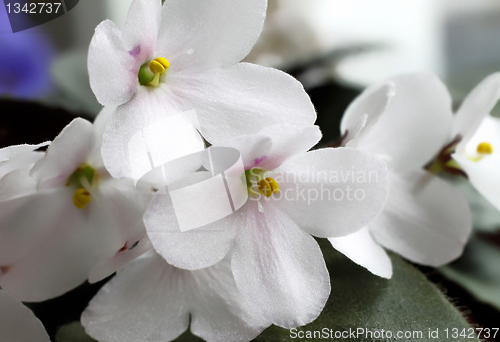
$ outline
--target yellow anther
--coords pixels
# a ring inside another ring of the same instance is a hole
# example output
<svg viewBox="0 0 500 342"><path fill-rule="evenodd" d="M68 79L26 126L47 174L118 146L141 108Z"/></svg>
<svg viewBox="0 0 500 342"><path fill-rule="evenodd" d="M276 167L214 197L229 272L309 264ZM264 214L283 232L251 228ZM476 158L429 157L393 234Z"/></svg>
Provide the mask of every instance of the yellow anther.
<svg viewBox="0 0 500 342"><path fill-rule="evenodd" d="M264 196L269 197L272 195L272 188L270 184L266 179L262 179L257 183L258 185L259 193L263 194Z"/></svg>
<svg viewBox="0 0 500 342"><path fill-rule="evenodd" d="M73 195L73 202L76 208L80 209L84 209L91 201L91 197L89 192L84 188L79 188Z"/></svg>
<svg viewBox="0 0 500 342"><path fill-rule="evenodd" d="M160 80L160 76L164 74L168 69L170 65L167 59L166 59L162 57L157 57L149 63L149 67L150 71L154 74L153 79L147 82L147 85L155 86L155 87L159 85ZM146 80L148 80L147 74L146 76L145 76L140 73L139 76L141 84L145 84ZM141 82L141 77L143 78Z"/></svg>
<svg viewBox="0 0 500 342"><path fill-rule="evenodd" d="M156 59L155 57L155 61L159 62L164 68L165 71L168 70L168 69L170 65L169 61L165 58L161 57L157 57Z"/></svg>
<svg viewBox="0 0 500 342"><path fill-rule="evenodd" d="M493 152L493 148L491 144L487 142L481 142L477 147L477 153L480 154L492 154Z"/></svg>
<svg viewBox="0 0 500 342"><path fill-rule="evenodd" d="M268 178L260 180L257 184L258 185L259 193L265 195L263 196L269 197L274 193L280 192L279 191L279 186L277 182L272 178L268 177Z"/></svg>
<svg viewBox="0 0 500 342"><path fill-rule="evenodd" d="M155 60L152 60L149 65L151 72L156 73L154 74L158 73L160 74L164 72L165 70L164 66L159 62Z"/></svg>
<svg viewBox="0 0 500 342"><path fill-rule="evenodd" d="M279 191L279 186L277 182L273 178L267 177L266 179L269 183L271 186L273 194L274 193L278 193Z"/></svg>

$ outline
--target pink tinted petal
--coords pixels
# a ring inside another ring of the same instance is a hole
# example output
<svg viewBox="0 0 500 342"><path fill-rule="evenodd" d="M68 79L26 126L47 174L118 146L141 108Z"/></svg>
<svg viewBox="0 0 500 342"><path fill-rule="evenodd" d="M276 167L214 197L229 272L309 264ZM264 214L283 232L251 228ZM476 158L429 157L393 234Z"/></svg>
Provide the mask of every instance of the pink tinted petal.
<svg viewBox="0 0 500 342"><path fill-rule="evenodd" d="M415 170L407 173L390 173L390 191L387 203L382 213L369 226L374 239L383 246L394 251L413 262L436 267L447 263L455 259L461 254L471 232L471 214L467 203L458 189L423 170Z"/></svg>
<svg viewBox="0 0 500 342"><path fill-rule="evenodd" d="M133 49L130 53L123 44L120 31L113 22L106 20L97 26L93 37L90 44L87 64L88 66L90 85L98 101L103 105L119 105L125 103L131 99L136 92L139 86L138 75L139 68L142 62L135 59Z"/></svg>
<svg viewBox="0 0 500 342"><path fill-rule="evenodd" d="M214 145L214 146L225 147L232 147L239 151L241 154L245 170L248 170L254 167L260 167L262 163L268 158L273 144L272 139L268 136L258 134L253 135L243 135Z"/></svg>
<svg viewBox="0 0 500 342"><path fill-rule="evenodd" d="M159 32L157 53L170 60L172 70L183 70L188 69L193 72L198 72L210 68L231 66L243 59L250 51L261 32L266 13L267 1L261 0L236 1L230 0L205 0L201 2L196 0L169 0L164 3L162 11L162 25ZM191 55L181 53L190 49L194 50ZM177 55L174 59L170 57Z"/></svg>
<svg viewBox="0 0 500 342"><path fill-rule="evenodd" d="M95 139L95 135L93 125L89 122L78 117L65 127L60 134L56 137L43 158L38 161L33 167L30 174L38 183L38 188L47 188L64 186L69 178L80 165L86 161L94 145Z"/></svg>
<svg viewBox="0 0 500 342"><path fill-rule="evenodd" d="M22 342L30 342L34 341L39 342L51 342L48 335L39 319L34 315L32 311L25 306L18 300L13 297L5 291L0 290L0 324L1 340L7 342L11 341Z"/></svg>
<svg viewBox="0 0 500 342"><path fill-rule="evenodd" d="M354 233L370 223L381 211L387 199L389 185L386 165L382 160L371 154L350 148L330 148L311 151L284 164L281 168L271 175L279 184L280 192L270 197L270 201L276 201L282 210L289 216L303 229L313 235L320 237L340 237Z"/></svg>
<svg viewBox="0 0 500 342"><path fill-rule="evenodd" d="M258 211L257 203L248 203L240 215L245 218L245 225L241 227L235 244L232 262L232 268L236 283L244 298L267 319L279 326L289 328L306 324L316 319L323 309L330 292L330 284L328 272L320 248L314 239L302 230L285 214L278 209L274 204L263 202L263 212Z"/></svg>
<svg viewBox="0 0 500 342"><path fill-rule="evenodd" d="M134 57L139 66L148 59L158 57L153 55L156 47L156 41L161 20L161 0L134 0L129 9L126 20L123 27L121 35L125 49Z"/></svg>
<svg viewBox="0 0 500 342"><path fill-rule="evenodd" d="M359 265L366 268L367 270L376 275L388 279L392 277L392 264L389 257L385 251L372 237L368 227L366 227L357 232L344 237L328 239L334 248L345 255L354 262Z"/></svg>

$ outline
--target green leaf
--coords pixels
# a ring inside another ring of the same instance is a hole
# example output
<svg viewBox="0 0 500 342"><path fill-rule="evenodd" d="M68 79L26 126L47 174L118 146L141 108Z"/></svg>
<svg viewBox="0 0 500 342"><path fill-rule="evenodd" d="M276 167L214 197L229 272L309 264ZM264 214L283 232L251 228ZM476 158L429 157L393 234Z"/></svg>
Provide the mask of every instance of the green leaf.
<svg viewBox="0 0 500 342"><path fill-rule="evenodd" d="M500 310L500 249L495 247L474 237L469 243L461 258L450 265L440 268L440 271L448 278L456 282L466 289L478 299L495 307Z"/></svg>
<svg viewBox="0 0 500 342"><path fill-rule="evenodd" d="M85 332L84 328L80 322L72 322L61 327L57 332L55 338L55 342L96 342L95 340L88 336Z"/></svg>

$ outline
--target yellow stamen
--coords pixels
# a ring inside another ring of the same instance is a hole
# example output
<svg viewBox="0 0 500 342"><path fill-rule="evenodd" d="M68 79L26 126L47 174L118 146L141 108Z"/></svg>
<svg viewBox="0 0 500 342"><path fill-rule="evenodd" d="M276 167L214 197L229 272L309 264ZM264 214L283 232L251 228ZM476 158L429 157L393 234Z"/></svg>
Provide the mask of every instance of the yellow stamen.
<svg viewBox="0 0 500 342"><path fill-rule="evenodd" d="M79 188L73 195L73 202L76 208L80 209L84 209L91 201L91 197L89 192L84 188Z"/></svg>
<svg viewBox="0 0 500 342"><path fill-rule="evenodd" d="M278 193L279 191L279 186L277 182L272 178L269 177L265 179L269 182L269 183L271 186L273 193Z"/></svg>
<svg viewBox="0 0 500 342"><path fill-rule="evenodd" d="M169 69L170 64L168 60L162 57L158 57L153 60L159 63L163 66L164 69L165 70L161 72L164 72Z"/></svg>
<svg viewBox="0 0 500 342"><path fill-rule="evenodd" d="M270 197L272 194L272 188L270 184L266 179L262 179L262 180L258 182L258 186L259 192L260 193L267 197Z"/></svg>
<svg viewBox="0 0 500 342"><path fill-rule="evenodd" d="M268 177L268 178L260 180L257 184L258 184L259 193L265 195L263 196L269 197L274 193L280 192L279 191L279 187L277 182L272 178Z"/></svg>
<svg viewBox="0 0 500 342"><path fill-rule="evenodd" d="M164 74L168 69L170 65L167 59L166 59L162 57L158 57L156 58L150 62L149 67L150 71L154 74L154 78L153 79L149 84L153 86L158 86L159 84L160 76Z"/></svg>
<svg viewBox="0 0 500 342"><path fill-rule="evenodd" d="M487 142L481 142L477 147L477 153L480 154L492 154L493 152L493 148L491 144Z"/></svg>
<svg viewBox="0 0 500 342"><path fill-rule="evenodd" d="M165 70L164 66L159 62L156 60L152 60L149 65L151 72L156 73L160 73L160 74L164 72Z"/></svg>

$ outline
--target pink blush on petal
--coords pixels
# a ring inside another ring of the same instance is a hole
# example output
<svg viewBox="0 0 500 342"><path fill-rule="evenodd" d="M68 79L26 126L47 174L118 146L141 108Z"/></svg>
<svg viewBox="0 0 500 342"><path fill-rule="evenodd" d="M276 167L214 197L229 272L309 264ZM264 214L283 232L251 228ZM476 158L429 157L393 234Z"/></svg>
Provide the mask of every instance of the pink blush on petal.
<svg viewBox="0 0 500 342"><path fill-rule="evenodd" d="M141 45L138 45L136 46L130 51L129 52L130 55L135 58L136 57L140 54L141 50Z"/></svg>
<svg viewBox="0 0 500 342"><path fill-rule="evenodd" d="M253 167L256 167L257 166L263 161L267 158L267 155L264 155L264 156L257 158L254 159L254 163Z"/></svg>

